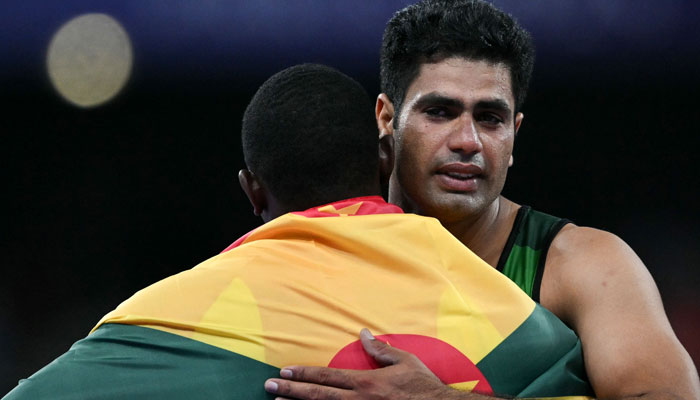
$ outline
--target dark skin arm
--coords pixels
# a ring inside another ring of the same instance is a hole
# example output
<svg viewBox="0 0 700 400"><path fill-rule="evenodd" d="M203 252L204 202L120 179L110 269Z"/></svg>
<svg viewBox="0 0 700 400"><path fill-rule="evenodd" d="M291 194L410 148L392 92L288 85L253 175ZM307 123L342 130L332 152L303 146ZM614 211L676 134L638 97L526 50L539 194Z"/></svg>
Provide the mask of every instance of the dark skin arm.
<svg viewBox="0 0 700 400"><path fill-rule="evenodd" d="M352 399L435 399L456 400L461 399L486 400L492 397L458 391L443 384L415 355L392 347L374 338L367 329L363 329L360 335L360 339L366 352L373 357L382 368L370 371L346 370L320 367L292 366L283 368L280 373L282 379L270 379L265 382L265 390L278 395L277 399L290 399L294 398L314 400L327 399L331 400ZM396 397L396 393L401 393L401 397Z"/></svg>

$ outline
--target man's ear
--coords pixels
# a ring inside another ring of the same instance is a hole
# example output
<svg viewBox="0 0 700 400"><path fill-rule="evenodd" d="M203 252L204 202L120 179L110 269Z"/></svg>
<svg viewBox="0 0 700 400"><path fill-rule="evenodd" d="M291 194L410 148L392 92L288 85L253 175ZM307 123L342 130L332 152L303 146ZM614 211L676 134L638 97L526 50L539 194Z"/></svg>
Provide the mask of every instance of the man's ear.
<svg viewBox="0 0 700 400"><path fill-rule="evenodd" d="M518 112L515 116L514 125L514 130L516 135L519 130L521 125L524 118L524 114L522 112Z"/></svg>
<svg viewBox="0 0 700 400"><path fill-rule="evenodd" d="M240 170L238 175L239 183L249 200L253 208L254 215L261 216L263 212L267 207L267 200L265 191L258 179L252 172L246 169Z"/></svg>
<svg viewBox="0 0 700 400"><path fill-rule="evenodd" d="M379 165L380 181L382 186L388 185L389 179L393 170L394 164L394 139L393 135L389 134L380 137L379 142Z"/></svg>
<svg viewBox="0 0 700 400"><path fill-rule="evenodd" d="M394 112L394 108L393 104L389 98L385 93L380 93L377 99L375 109L375 116L377 123L380 138L389 135L393 135L394 131L393 126Z"/></svg>
<svg viewBox="0 0 700 400"><path fill-rule="evenodd" d="M514 134L516 137L521 125L524 118L524 114L522 112L518 112L515 117L514 124ZM508 165L510 167L513 165L514 161L513 155L511 154Z"/></svg>

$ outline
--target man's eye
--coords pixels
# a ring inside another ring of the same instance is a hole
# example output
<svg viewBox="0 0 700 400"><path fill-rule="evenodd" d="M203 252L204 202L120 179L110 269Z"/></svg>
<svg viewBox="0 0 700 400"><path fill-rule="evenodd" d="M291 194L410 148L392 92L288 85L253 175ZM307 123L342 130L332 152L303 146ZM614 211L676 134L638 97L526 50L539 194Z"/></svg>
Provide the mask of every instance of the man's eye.
<svg viewBox="0 0 700 400"><path fill-rule="evenodd" d="M426 114L432 117L446 117L449 115L448 110L442 107L432 107L425 110Z"/></svg>
<svg viewBox="0 0 700 400"><path fill-rule="evenodd" d="M478 120L485 123L495 125L499 124L503 122L503 119L499 116L495 114L489 113L485 113L480 115L479 114Z"/></svg>

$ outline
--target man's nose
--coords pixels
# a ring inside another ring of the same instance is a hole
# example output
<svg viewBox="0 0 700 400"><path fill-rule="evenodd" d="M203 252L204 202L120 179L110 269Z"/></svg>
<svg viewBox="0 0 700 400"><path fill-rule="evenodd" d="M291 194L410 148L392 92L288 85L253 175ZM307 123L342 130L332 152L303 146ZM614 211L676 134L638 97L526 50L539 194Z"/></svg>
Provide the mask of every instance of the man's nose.
<svg viewBox="0 0 700 400"><path fill-rule="evenodd" d="M478 129L478 126L470 115L464 115L455 120L455 126L449 137L448 145L451 150L468 154L478 153L482 151L483 147Z"/></svg>

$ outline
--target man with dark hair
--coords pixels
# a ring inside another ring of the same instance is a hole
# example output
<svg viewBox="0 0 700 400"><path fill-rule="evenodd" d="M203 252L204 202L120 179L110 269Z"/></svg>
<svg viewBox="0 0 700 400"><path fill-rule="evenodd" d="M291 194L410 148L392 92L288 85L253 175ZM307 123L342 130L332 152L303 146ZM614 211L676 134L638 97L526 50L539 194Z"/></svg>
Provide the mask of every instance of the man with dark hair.
<svg viewBox="0 0 700 400"><path fill-rule="evenodd" d="M266 397L262 383L289 362L366 369L375 366L362 350L372 351L382 340L420 355L405 360L419 372L410 379L442 389L442 383L487 394L499 393L545 396L558 393L592 395L585 378L578 337L552 314L534 302L513 283L476 256L433 219L405 213L379 196L381 178L388 178L393 163L392 135L378 139L369 97L359 84L336 70L318 65L297 65L275 75L263 84L245 111L242 130L246 167L238 176L242 187L265 224L236 241L220 255L141 290L102 318L89 336L77 342L68 352L17 386L6 398L223 398L246 399ZM535 361L519 362L529 350L542 353ZM358 342L355 334L366 326L380 334L376 341L366 329ZM319 333L323 338L308 344Z"/></svg>
<svg viewBox="0 0 700 400"><path fill-rule="evenodd" d="M396 166L390 181L390 201L410 212L435 217L457 238L481 258L517 283L524 291L570 326L581 338L587 375L598 398L699 398L700 390L697 373L689 356L676 337L668 321L653 280L639 258L622 240L607 232L579 226L514 203L500 195L512 157L514 138L523 120L522 106L533 62L531 38L510 16L481 0L426 0L397 12L386 27L381 54L382 94L377 98L376 117L381 136L395 137ZM296 366L283 369L285 379L273 379L280 395L305 399L341 399L348 398L397 399L472 398L476 395L442 389L418 379L405 379L418 373L406 364L407 354L374 341L375 351L381 353L384 368L374 371L348 371Z"/></svg>
<svg viewBox="0 0 700 400"><path fill-rule="evenodd" d="M242 123L242 137L244 157L248 169L241 172L242 185L254 176L259 177L274 200L258 207L256 214L262 214L265 221L289 211L296 211L342 199L379 193L377 146L376 124L371 112L372 104L363 88L356 82L327 67L307 65L287 69L273 76L260 87L247 108Z"/></svg>
<svg viewBox="0 0 700 400"><path fill-rule="evenodd" d="M421 63L436 63L446 58L458 56L465 59L486 61L504 64L508 69L515 105L515 113L519 111L524 102L534 64L534 49L530 34L519 26L513 18L490 4L482 1L439 1L421 2L397 12L387 25L384 33L380 57L381 65L380 74L382 91L391 99L395 99L393 105L397 116L406 97L406 92L411 84L419 74Z"/></svg>

